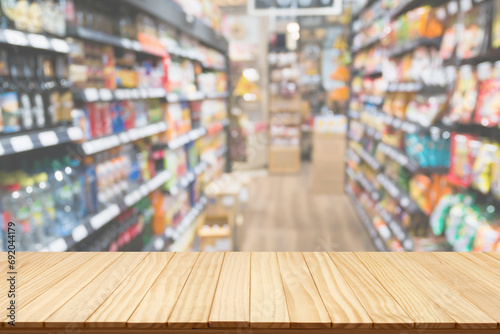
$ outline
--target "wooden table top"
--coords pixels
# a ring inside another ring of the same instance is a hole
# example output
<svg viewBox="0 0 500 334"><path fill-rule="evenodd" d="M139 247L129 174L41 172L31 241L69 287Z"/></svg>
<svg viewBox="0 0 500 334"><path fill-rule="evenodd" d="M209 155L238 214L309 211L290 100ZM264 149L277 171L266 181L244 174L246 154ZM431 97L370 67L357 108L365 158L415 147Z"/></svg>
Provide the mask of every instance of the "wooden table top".
<svg viewBox="0 0 500 334"><path fill-rule="evenodd" d="M284 333L310 332L321 333L400 333L404 332L447 333L498 333L500 320L500 253L228 253L17 253L17 271L16 330L25 333L38 332L66 333L68 328L80 332L139 333L148 332L161 333ZM1 253L0 266L7 272L7 253ZM0 333L13 330L4 314L4 321ZM2 308L10 303L6 293L0 293ZM0 291L8 291L9 283L2 278Z"/></svg>

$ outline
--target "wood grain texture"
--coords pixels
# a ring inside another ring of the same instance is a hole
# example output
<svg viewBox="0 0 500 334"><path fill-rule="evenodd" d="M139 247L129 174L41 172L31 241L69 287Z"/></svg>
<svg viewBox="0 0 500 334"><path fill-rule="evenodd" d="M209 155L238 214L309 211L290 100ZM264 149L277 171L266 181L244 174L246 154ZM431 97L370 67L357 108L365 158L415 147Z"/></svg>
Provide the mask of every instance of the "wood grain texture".
<svg viewBox="0 0 500 334"><path fill-rule="evenodd" d="M122 253L99 253L88 261L85 266L80 266L70 274L55 285L48 289L34 300L26 305L21 305L17 315L16 323L16 327L42 327L46 319L62 306L72 297L91 282L99 274L115 261L123 255ZM67 321L71 320L71 317L64 319Z"/></svg>
<svg viewBox="0 0 500 334"><path fill-rule="evenodd" d="M302 254L297 252L291 252L283 253L281 252L277 254L285 295L290 317L291 326L298 328L326 328L331 327L331 320L326 309Z"/></svg>
<svg viewBox="0 0 500 334"><path fill-rule="evenodd" d="M208 328L208 320L212 304L224 257L224 253L217 252L215 253L200 253L199 257L192 270L190 275L168 320L168 327L177 328Z"/></svg>
<svg viewBox="0 0 500 334"><path fill-rule="evenodd" d="M497 275L500 275L500 261L493 257L483 253L478 253L472 252L467 254L463 253L459 253L461 254L471 261Z"/></svg>
<svg viewBox="0 0 500 334"><path fill-rule="evenodd" d="M209 318L209 327L231 327L235 328L248 327L250 320L250 275L251 255L249 252L241 253L230 252L225 254L224 262L218 282Z"/></svg>
<svg viewBox="0 0 500 334"><path fill-rule="evenodd" d="M345 329L362 328L370 328L374 326L372 321L343 276L331 259L326 253L313 253L307 252L302 254L306 261L307 265L331 319L333 328Z"/></svg>
<svg viewBox="0 0 500 334"><path fill-rule="evenodd" d="M156 253L150 253L118 287L97 309L85 322L86 326L91 327L125 327L128 320L137 307L172 257L174 253Z"/></svg>
<svg viewBox="0 0 500 334"><path fill-rule="evenodd" d="M420 252L406 254L406 257L417 262L438 277L445 283L451 287L464 297L470 301L500 324L500 297L496 294L468 276L462 273L441 259L430 253Z"/></svg>
<svg viewBox="0 0 500 334"><path fill-rule="evenodd" d="M484 286L489 288L490 290L497 291L500 296L500 276L494 273L482 266L477 264L472 260L475 258L470 255L472 254L462 253L435 253L435 255L448 263L459 271L465 274L475 280L479 282Z"/></svg>
<svg viewBox="0 0 500 334"><path fill-rule="evenodd" d="M449 315L454 319L458 328L479 329L487 329L496 328L497 324L494 320L461 295L455 290L441 280L424 267L406 257L405 254L393 253L387 258L403 272L405 276L409 279L426 294ZM454 254L459 259L460 255Z"/></svg>
<svg viewBox="0 0 500 334"><path fill-rule="evenodd" d="M387 291L415 322L415 328L455 328L455 321L429 297L411 281L387 259L393 255L389 253L364 253L356 253L356 255L372 274L382 285Z"/></svg>
<svg viewBox="0 0 500 334"><path fill-rule="evenodd" d="M69 322L73 328L83 327L85 322L127 277L141 263L149 253L122 253L124 254L111 264L62 306L45 320L45 327L65 327Z"/></svg>
<svg viewBox="0 0 500 334"><path fill-rule="evenodd" d="M200 253L175 253L166 267L153 284L128 321L127 326L131 328L151 328L166 327L167 320Z"/></svg>
<svg viewBox="0 0 500 334"><path fill-rule="evenodd" d="M374 323L374 328L383 329L405 329L414 327L414 321L401 307L353 253L329 253L329 255L352 289Z"/></svg>
<svg viewBox="0 0 500 334"><path fill-rule="evenodd" d="M290 327L290 319L277 258L276 253L262 252L252 252L251 258L250 319L250 327L255 328L286 328Z"/></svg>

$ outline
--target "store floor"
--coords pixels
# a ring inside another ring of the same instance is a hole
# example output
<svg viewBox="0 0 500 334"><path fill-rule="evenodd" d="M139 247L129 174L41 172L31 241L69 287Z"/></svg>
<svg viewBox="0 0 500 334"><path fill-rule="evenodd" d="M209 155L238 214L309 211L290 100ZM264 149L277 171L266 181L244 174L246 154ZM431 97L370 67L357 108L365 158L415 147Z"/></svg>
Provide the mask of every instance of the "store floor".
<svg viewBox="0 0 500 334"><path fill-rule="evenodd" d="M239 251L371 251L375 249L365 229L346 195L314 195L311 188L311 169L309 163L303 163L300 175L280 175L268 174L263 171L259 173L252 173L252 180L250 188L250 196L245 214L244 224L238 229Z"/></svg>

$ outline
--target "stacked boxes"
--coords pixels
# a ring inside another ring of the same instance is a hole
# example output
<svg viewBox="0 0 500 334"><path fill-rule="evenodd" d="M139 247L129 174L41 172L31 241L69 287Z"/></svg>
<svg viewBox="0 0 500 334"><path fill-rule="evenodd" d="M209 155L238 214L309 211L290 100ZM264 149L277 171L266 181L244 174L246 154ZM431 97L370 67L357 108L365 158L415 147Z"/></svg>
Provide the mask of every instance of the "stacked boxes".
<svg viewBox="0 0 500 334"><path fill-rule="evenodd" d="M312 169L312 184L313 192L319 194L340 194L344 192L345 174L345 168L346 134L346 120L344 116L322 116L315 118L313 141Z"/></svg>

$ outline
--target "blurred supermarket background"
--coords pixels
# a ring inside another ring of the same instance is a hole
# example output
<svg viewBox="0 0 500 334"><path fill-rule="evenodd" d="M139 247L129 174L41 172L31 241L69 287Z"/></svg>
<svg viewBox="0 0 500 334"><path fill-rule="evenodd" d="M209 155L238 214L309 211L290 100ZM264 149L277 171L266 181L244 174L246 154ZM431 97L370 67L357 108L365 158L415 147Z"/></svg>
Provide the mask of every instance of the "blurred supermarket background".
<svg viewBox="0 0 500 334"><path fill-rule="evenodd" d="M500 129L500 0L371 0L359 1L337 0L12 0L0 2L0 249L5 250L15 237L18 251L228 251L345 251L349 250L412 251L448 250L465 251L500 251Z"/></svg>

